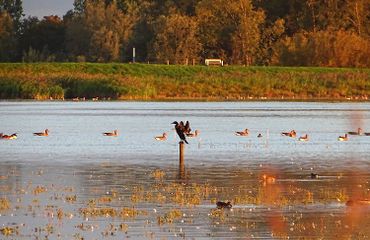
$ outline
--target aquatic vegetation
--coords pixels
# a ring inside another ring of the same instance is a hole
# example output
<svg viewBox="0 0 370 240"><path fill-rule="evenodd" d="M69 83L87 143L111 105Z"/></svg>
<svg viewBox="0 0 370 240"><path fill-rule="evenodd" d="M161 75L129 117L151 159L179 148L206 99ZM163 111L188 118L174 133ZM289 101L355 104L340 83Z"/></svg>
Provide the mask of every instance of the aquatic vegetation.
<svg viewBox="0 0 370 240"><path fill-rule="evenodd" d="M6 198L0 198L0 211L2 211L10 209L11 204L10 203L8 199Z"/></svg>
<svg viewBox="0 0 370 240"><path fill-rule="evenodd" d="M176 220L182 217L183 213L179 210L178 209L173 209L163 215L165 216L159 216L157 217L157 221L158 225L166 224L170 224L174 222Z"/></svg>
<svg viewBox="0 0 370 240"><path fill-rule="evenodd" d="M164 178L165 174L165 172L161 170L157 169L158 170L153 171L151 175L153 175L151 176L157 180L162 180Z"/></svg>
<svg viewBox="0 0 370 240"><path fill-rule="evenodd" d="M36 187L32 190L34 195L37 195L43 193L47 191L47 188L43 186L38 186Z"/></svg>
<svg viewBox="0 0 370 240"><path fill-rule="evenodd" d="M65 199L66 201L72 203L76 201L77 200L77 196L75 195L69 195L71 196L66 196Z"/></svg>
<svg viewBox="0 0 370 240"><path fill-rule="evenodd" d="M17 235L19 234L19 230L18 226L16 227L10 227L6 226L8 227L0 228L0 232L3 233L1 234L7 237L13 235Z"/></svg>

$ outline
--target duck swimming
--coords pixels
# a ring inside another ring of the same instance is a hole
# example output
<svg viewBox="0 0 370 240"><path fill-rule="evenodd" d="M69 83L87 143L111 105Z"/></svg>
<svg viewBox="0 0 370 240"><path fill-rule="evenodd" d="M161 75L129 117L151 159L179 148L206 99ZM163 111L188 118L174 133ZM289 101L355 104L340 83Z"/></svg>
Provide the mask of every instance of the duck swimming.
<svg viewBox="0 0 370 240"><path fill-rule="evenodd" d="M216 203L217 208L220 209L231 209L232 207L231 202L226 202L228 203L220 201Z"/></svg>
<svg viewBox="0 0 370 240"><path fill-rule="evenodd" d="M199 135L199 130L195 130L194 133L186 133L186 136L191 138L196 137Z"/></svg>
<svg viewBox="0 0 370 240"><path fill-rule="evenodd" d="M294 138L296 137L296 131L294 130L289 131L291 132L282 132L281 134L284 136L286 136Z"/></svg>
<svg viewBox="0 0 370 240"><path fill-rule="evenodd" d="M348 136L346 133L344 136L340 136L338 137L338 141L348 141Z"/></svg>
<svg viewBox="0 0 370 240"><path fill-rule="evenodd" d="M162 136L157 136L156 135L155 140L160 141L166 141L167 139L167 133L164 132Z"/></svg>
<svg viewBox="0 0 370 240"><path fill-rule="evenodd" d="M48 136L49 134L49 130L47 129L45 129L44 132L41 132L33 133L33 135L38 136Z"/></svg>
<svg viewBox="0 0 370 240"><path fill-rule="evenodd" d="M363 129L359 128L358 127L357 132L353 132L351 131L346 133L349 135L362 135L362 130Z"/></svg>
<svg viewBox="0 0 370 240"><path fill-rule="evenodd" d="M118 136L118 132L119 131L115 130L112 132L107 132L102 134L105 136L110 136L117 137Z"/></svg>
<svg viewBox="0 0 370 240"><path fill-rule="evenodd" d="M319 175L315 173L311 173L310 175L311 179L318 179L319 177Z"/></svg>
<svg viewBox="0 0 370 240"><path fill-rule="evenodd" d="M249 131L250 130L246 129L242 131L239 131L235 132L235 135L238 136L248 136L249 135Z"/></svg>
<svg viewBox="0 0 370 240"><path fill-rule="evenodd" d="M17 135L18 134L14 133L10 135L5 135L1 134L1 139L10 140L12 140L17 139Z"/></svg>
<svg viewBox="0 0 370 240"><path fill-rule="evenodd" d="M299 138L299 141L308 141L308 136L306 133L306 135Z"/></svg>

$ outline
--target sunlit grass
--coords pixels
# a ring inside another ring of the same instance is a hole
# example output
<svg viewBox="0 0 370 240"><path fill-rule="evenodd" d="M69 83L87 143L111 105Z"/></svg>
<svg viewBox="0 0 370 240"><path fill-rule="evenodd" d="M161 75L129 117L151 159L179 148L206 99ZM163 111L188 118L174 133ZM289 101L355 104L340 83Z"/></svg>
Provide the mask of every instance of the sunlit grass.
<svg viewBox="0 0 370 240"><path fill-rule="evenodd" d="M39 63L31 64L13 63L0 64L0 98L7 99L35 99L39 100L52 99L70 99L78 97L90 99L98 97L102 99L164 100L238 100L271 99L348 99L366 100L370 94L370 69L294 67L253 67L231 66L219 67L139 64L105 64L83 63Z"/></svg>

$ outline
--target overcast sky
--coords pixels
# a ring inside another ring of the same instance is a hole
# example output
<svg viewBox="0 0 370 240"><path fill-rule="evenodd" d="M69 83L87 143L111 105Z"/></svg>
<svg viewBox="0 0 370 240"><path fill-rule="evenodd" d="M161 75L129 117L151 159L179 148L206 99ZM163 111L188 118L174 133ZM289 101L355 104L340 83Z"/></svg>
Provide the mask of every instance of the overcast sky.
<svg viewBox="0 0 370 240"><path fill-rule="evenodd" d="M69 10L73 8L73 1L75 0L23 0L23 8L25 16L25 17L32 16L36 16L39 18L43 18L43 16L52 15L57 15L61 17Z"/></svg>

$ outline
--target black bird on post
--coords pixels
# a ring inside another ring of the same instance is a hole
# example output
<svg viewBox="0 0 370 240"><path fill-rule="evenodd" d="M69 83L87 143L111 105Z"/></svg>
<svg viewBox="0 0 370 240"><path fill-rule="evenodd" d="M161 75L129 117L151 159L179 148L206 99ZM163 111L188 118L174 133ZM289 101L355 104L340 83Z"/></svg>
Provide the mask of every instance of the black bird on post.
<svg viewBox="0 0 370 240"><path fill-rule="evenodd" d="M176 121L175 121L171 124L175 124L175 128L177 133L181 140L188 144L188 143L185 136L186 128L183 122L182 121L179 123ZM190 129L189 124L188 122L186 123L189 129Z"/></svg>

